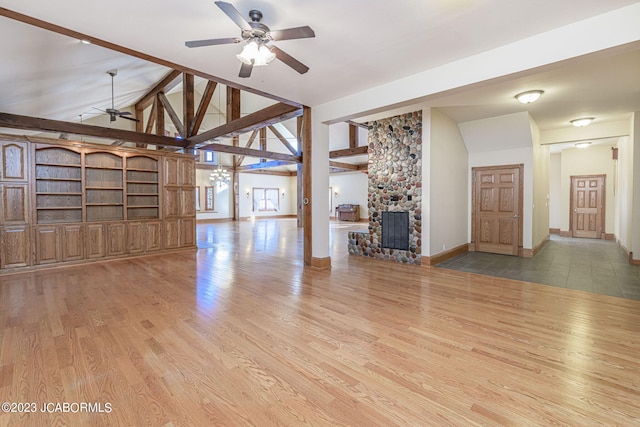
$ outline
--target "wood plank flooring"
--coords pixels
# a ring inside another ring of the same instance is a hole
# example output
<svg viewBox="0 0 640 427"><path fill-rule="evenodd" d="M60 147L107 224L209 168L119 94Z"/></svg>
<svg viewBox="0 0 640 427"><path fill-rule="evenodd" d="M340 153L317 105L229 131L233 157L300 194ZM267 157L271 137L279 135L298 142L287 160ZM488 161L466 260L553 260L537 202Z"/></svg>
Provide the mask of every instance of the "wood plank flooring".
<svg viewBox="0 0 640 427"><path fill-rule="evenodd" d="M640 301L435 268L414 267L346 255L346 230L365 226L333 226L331 272L302 268L302 234L293 219L250 222L208 224L197 229L202 248L197 252L130 259L0 277L0 402L37 403L36 413L0 413L0 425L139 426L283 426L570 425L638 425L640 421ZM111 412L40 412L43 404L49 403L110 403Z"/></svg>

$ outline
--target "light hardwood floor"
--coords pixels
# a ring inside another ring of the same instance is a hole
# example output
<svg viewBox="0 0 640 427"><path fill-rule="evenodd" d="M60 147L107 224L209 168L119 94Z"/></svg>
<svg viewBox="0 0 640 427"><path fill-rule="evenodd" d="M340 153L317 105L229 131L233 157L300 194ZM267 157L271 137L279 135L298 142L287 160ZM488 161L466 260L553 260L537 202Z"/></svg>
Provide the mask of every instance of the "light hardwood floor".
<svg viewBox="0 0 640 427"><path fill-rule="evenodd" d="M331 272L302 268L301 232L292 220L207 224L197 229L203 248L196 252L140 258L0 277L0 401L9 402L60 403L98 402L112 405L111 413L0 413L0 425L98 425L204 426L339 425L357 426L494 425L638 425L640 421L640 301L435 268L430 269L346 256L346 230L367 225L333 224Z"/></svg>

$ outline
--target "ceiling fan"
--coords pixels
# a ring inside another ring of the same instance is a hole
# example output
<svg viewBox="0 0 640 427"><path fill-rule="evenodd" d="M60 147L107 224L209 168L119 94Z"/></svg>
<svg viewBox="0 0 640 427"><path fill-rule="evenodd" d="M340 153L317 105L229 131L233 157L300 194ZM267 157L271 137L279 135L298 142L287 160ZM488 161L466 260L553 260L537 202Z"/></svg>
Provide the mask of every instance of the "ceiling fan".
<svg viewBox="0 0 640 427"><path fill-rule="evenodd" d="M113 69L106 72L111 76L111 108L107 108L106 110L102 110L94 107L93 108L109 115L111 122L116 121L117 117L137 122L140 121L132 117L127 117L133 114L129 112L122 112L114 108L114 77L117 75L118 71L117 69Z"/></svg>
<svg viewBox="0 0 640 427"><path fill-rule="evenodd" d="M258 10L249 11L250 22L245 20L240 13L231 3L216 0L215 4L242 29L240 37L188 41L184 44L190 48L215 45L246 42L242 52L235 56L242 62L239 77L245 78L250 77L253 67L266 65L274 59L278 59L301 74L305 73L309 70L307 66L275 46L268 44L273 41L277 41L315 37L314 31L308 26L298 27L281 30L272 30L260 21L264 15Z"/></svg>

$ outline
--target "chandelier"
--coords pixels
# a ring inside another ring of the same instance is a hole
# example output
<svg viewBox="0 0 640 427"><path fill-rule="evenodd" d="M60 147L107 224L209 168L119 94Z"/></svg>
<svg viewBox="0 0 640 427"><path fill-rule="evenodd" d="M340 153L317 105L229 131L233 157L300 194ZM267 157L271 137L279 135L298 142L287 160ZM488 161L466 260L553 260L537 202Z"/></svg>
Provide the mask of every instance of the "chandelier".
<svg viewBox="0 0 640 427"><path fill-rule="evenodd" d="M218 184L220 185L229 183L231 175L226 170L222 168L222 165L218 165L217 169L213 170L210 175L209 179L212 184Z"/></svg>

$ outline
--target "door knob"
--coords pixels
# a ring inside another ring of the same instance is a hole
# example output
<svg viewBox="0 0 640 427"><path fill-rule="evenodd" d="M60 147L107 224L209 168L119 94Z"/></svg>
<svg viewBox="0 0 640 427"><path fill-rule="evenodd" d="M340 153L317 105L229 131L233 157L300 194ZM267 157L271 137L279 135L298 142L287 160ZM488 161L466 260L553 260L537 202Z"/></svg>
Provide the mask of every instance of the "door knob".
<svg viewBox="0 0 640 427"><path fill-rule="evenodd" d="M513 215L512 219L513 218L516 219L520 217L517 215Z"/></svg>

